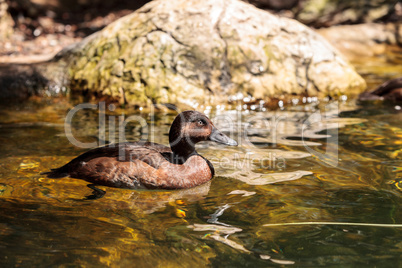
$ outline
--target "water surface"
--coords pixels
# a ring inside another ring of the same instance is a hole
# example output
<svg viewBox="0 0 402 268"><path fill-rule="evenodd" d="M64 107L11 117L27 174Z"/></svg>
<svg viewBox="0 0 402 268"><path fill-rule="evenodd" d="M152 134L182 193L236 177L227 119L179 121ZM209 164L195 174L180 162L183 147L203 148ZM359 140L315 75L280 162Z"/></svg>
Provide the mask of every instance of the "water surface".
<svg viewBox="0 0 402 268"><path fill-rule="evenodd" d="M274 111L263 110L247 111L240 109L202 108L220 129L239 141L239 147L227 147L209 143L198 144L198 152L213 162L217 175L210 183L188 190L168 191L131 190L99 187L107 192L104 197L96 200L85 200L91 193L85 181L70 178L48 179L39 173L64 164L87 149L78 147L70 142L72 136L80 142L101 144L120 140L121 134L117 128L120 119L132 119L123 130L127 140L149 139L164 144L168 143L168 130L177 112L156 111L153 117L147 112L105 108L105 114L94 108L78 111L67 126L72 131L70 136L65 133L65 119L75 104L66 100L40 101L2 106L0 112L0 267L97 267L101 266L120 267L209 267L259 267L294 266L359 267L364 265L386 267L401 267L402 241L402 118L401 107L395 104L373 104L359 105L353 100L345 100L290 106ZM398 66L373 76L375 65L363 65L359 68L371 87L386 79L396 77L400 72Z"/></svg>
<svg viewBox="0 0 402 268"><path fill-rule="evenodd" d="M240 142L240 147L225 147L210 143L199 144L198 151L214 163L217 175L210 183L190 190L174 191L140 191L102 187L108 193L99 200L84 200L91 192L84 181L69 178L61 179L47 179L39 173L60 166L86 150L72 145L66 137L64 120L72 104L64 101L57 104L32 103L27 106L11 105L1 110L0 119L0 215L0 263L4 266L110 266L114 267L149 266L234 266L241 267L245 265L278 266L282 265L319 266L401 265L402 241L401 228L393 226L375 226L375 224L402 224L401 186L402 172L402 114L396 105L358 106L352 101L293 106L278 111L221 111L217 109L204 109L218 126ZM105 118L106 141L99 140L99 111L94 109L76 112L71 124L74 137L81 142L111 142L111 123L118 124L118 116L137 116L145 119L150 128L146 131L135 121L126 125L125 134L128 141L149 138L164 144L168 143L167 132L176 112L157 112L153 118L146 113L123 110L107 111ZM341 223L368 223L374 226L345 225ZM304 223L299 226L275 225L284 223ZM309 222L325 222L321 224L309 224ZM115 141L120 135L116 129Z"/></svg>

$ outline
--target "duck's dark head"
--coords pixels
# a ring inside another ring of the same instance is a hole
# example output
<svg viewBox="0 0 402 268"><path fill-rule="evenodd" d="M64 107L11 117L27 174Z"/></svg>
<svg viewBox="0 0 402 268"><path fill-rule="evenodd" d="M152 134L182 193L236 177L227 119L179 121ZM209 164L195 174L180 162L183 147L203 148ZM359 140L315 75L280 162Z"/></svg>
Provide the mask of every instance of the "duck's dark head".
<svg viewBox="0 0 402 268"><path fill-rule="evenodd" d="M186 158L195 152L195 144L201 141L206 141L208 140L227 145L233 146L237 146L237 142L224 134L217 129L206 115L196 111L184 111L177 116L173 122L169 134L169 140L172 151L177 155Z"/></svg>

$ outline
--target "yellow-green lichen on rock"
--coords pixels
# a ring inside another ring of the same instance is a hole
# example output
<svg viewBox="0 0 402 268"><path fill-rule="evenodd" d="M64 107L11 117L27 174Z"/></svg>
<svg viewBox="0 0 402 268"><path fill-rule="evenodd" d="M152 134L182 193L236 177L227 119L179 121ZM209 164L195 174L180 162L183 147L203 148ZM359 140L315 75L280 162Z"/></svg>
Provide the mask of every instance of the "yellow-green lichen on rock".
<svg viewBox="0 0 402 268"><path fill-rule="evenodd" d="M66 49L57 55L57 60L65 61L68 67L67 76L71 89L77 91L86 91L108 96L130 104L163 103L183 104L195 107L200 104L223 102L227 102L230 96L240 93L263 99L291 94L319 96L360 93L365 87L365 82L341 56L321 37L307 27L291 19L281 18L237 0L208 0L204 1L182 0L155 0L133 13L116 21L101 31L90 36L75 46Z"/></svg>

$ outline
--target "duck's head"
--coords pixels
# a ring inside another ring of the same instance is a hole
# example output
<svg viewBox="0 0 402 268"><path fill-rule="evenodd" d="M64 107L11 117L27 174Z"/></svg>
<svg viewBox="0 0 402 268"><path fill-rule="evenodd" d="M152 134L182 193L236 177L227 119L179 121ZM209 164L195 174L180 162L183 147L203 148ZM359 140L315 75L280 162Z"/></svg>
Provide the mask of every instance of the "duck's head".
<svg viewBox="0 0 402 268"><path fill-rule="evenodd" d="M169 140L172 151L177 154L183 156L187 156L195 152L195 144L201 141L208 141L208 140L227 145L233 146L237 146L237 142L224 134L218 130L207 116L202 113L195 111L184 111L177 116L173 122L169 134Z"/></svg>

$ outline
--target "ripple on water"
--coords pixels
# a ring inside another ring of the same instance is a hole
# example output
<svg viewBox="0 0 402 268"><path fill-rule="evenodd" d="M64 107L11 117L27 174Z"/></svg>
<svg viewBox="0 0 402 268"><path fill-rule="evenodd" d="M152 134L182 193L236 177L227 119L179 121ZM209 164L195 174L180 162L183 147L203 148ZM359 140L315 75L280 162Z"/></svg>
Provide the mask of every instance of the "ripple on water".
<svg viewBox="0 0 402 268"><path fill-rule="evenodd" d="M70 145L64 132L64 117L69 107L61 105L2 111L0 115L0 140L2 147L0 154L0 245L2 249L0 265L11 266L15 264L41 266L108 266L131 267L133 262L148 266L179 266L183 264L197 266L238 266L245 263L258 267L277 264L308 266L328 265L395 264L402 252L400 232L396 229L369 226L315 225L285 226L280 223L337 222L384 223L402 223L401 198L402 165L400 113L393 109L383 108L364 109L345 103L338 107L296 106L288 110L249 112L210 110L210 115L216 126L240 142L238 147L225 147L210 143L199 144L198 151L213 162L217 176L209 183L193 189L178 191L138 191L100 187L108 193L100 200L84 200L92 192L81 179L47 179L39 173L62 165L85 150ZM167 133L174 114L156 114L154 131L143 131L137 121L128 124L124 134L130 141L145 137L167 145ZM98 133L98 115L94 110L77 114L72 123L73 133L82 142L100 141ZM117 141L120 132L106 129L106 141ZM126 115L140 115L150 124L151 118L145 113L125 111ZM116 123L119 114L115 111L114 118L106 116L106 127Z"/></svg>

